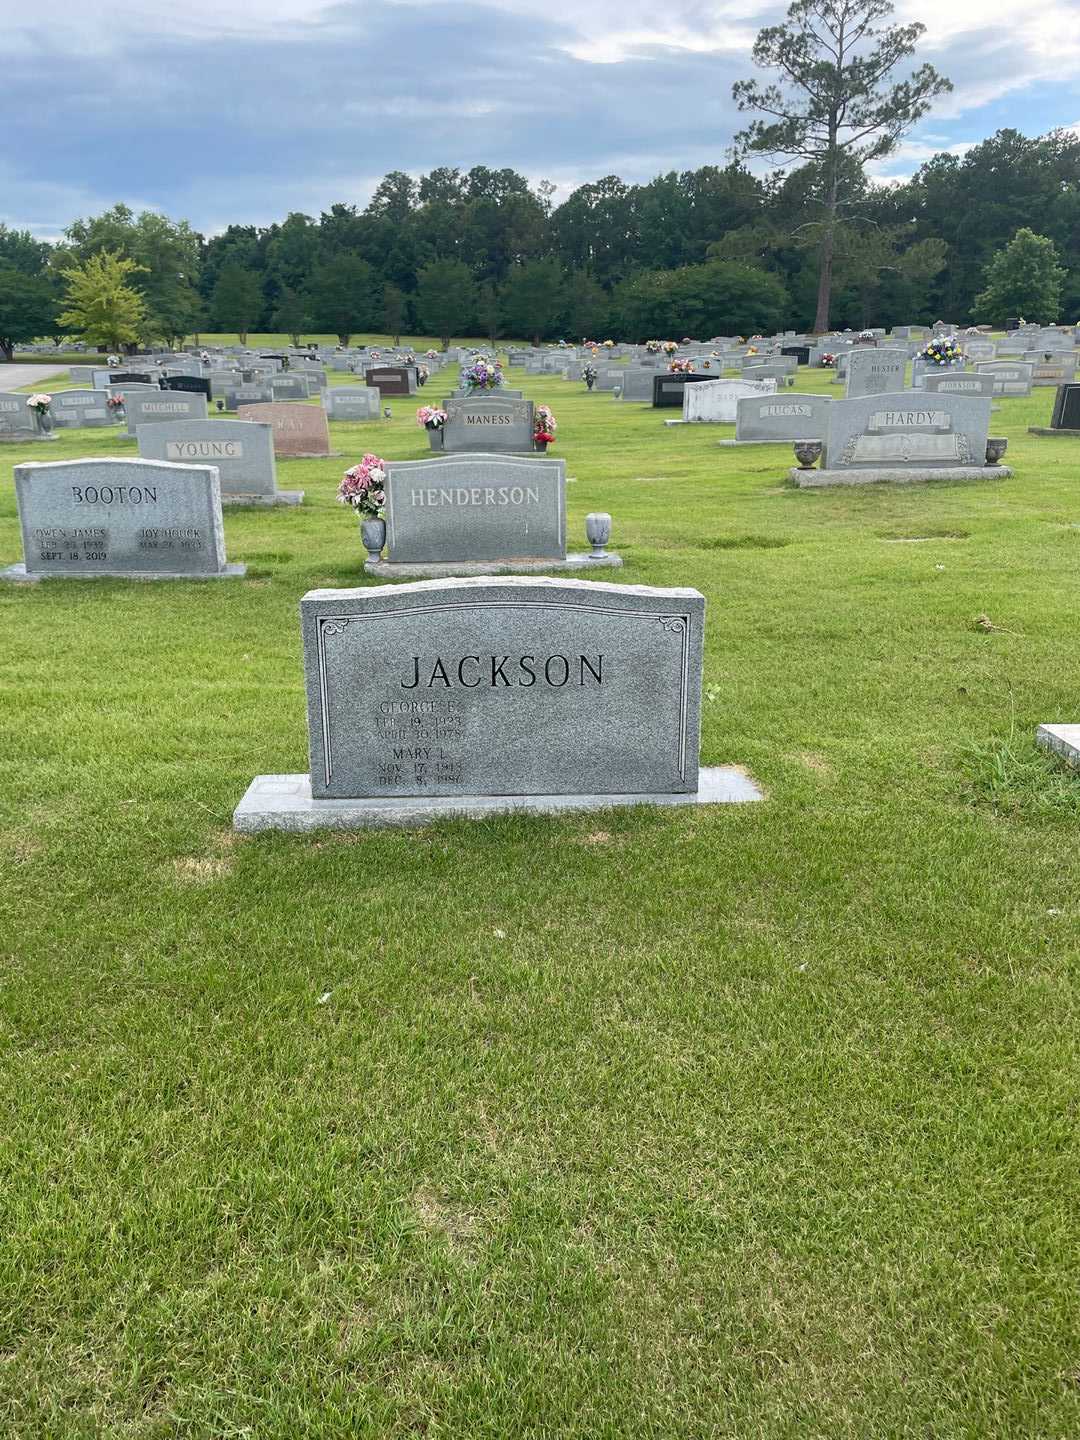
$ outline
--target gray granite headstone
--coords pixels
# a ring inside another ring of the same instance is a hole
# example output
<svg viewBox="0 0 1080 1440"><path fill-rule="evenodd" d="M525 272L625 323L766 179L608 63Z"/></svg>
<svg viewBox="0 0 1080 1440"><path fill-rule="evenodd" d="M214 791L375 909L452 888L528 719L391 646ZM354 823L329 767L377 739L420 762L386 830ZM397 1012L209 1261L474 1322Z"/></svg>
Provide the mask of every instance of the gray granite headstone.
<svg viewBox="0 0 1080 1440"><path fill-rule="evenodd" d="M112 426L113 420L108 405L108 396L106 392L98 389L76 389L53 392L50 414L55 427L59 429L90 428L100 428Z"/></svg>
<svg viewBox="0 0 1080 1440"><path fill-rule="evenodd" d="M318 798L351 797L687 793L697 791L704 599L697 591L553 579L437 580L350 590L315 590L300 601L308 702L312 795Z"/></svg>
<svg viewBox="0 0 1080 1440"><path fill-rule="evenodd" d="M329 387L322 392L328 415L332 419L342 421L362 421L380 419L382 411L380 391L373 387L344 385Z"/></svg>
<svg viewBox="0 0 1080 1440"><path fill-rule="evenodd" d="M276 474L272 426L268 424L255 424L240 420L208 419L139 426L137 437L140 455L150 459L196 465L215 465L219 473L220 492L223 497L240 496L273 497L276 493Z"/></svg>
<svg viewBox="0 0 1080 1440"><path fill-rule="evenodd" d="M565 460L473 454L461 458L387 462L386 468L386 511L388 559L396 563L507 560L532 558L561 559L566 557Z"/></svg>
<svg viewBox="0 0 1080 1440"><path fill-rule="evenodd" d="M995 395L995 385L992 377L984 374L963 373L925 374L922 392L929 394L946 393L959 395L990 396Z"/></svg>
<svg viewBox="0 0 1080 1440"><path fill-rule="evenodd" d="M243 573L243 567L227 566L217 468L174 464L142 459L102 458L39 464L29 463L15 467L15 486L22 534L26 577L67 576L207 577Z"/></svg>
<svg viewBox="0 0 1080 1440"><path fill-rule="evenodd" d="M903 391L834 402L828 413L828 424L822 459L822 468L943 467L984 466L991 407L989 398L944 394L922 396Z"/></svg>
<svg viewBox="0 0 1080 1440"><path fill-rule="evenodd" d="M526 400L490 395L446 402L447 419L443 427L443 449L448 452L493 452L527 453L534 450L533 435L534 428L533 403Z"/></svg>
<svg viewBox="0 0 1080 1440"><path fill-rule="evenodd" d="M738 399L736 403L736 441L793 441L803 439L823 439L825 432L829 407L835 403L830 397L793 392L785 392L766 397L755 396Z"/></svg>
<svg viewBox="0 0 1080 1440"><path fill-rule="evenodd" d="M998 396L1016 396L1021 397L1031 395L1033 366L1030 362L997 360L993 362L980 363L976 369L976 374L992 376L994 383L994 394Z"/></svg>
<svg viewBox="0 0 1080 1440"><path fill-rule="evenodd" d="M865 395L876 395L903 390L908 350L899 348L878 348L867 346L854 348L848 356L846 398L850 399Z"/></svg>
<svg viewBox="0 0 1080 1440"><path fill-rule="evenodd" d="M164 391L160 390L136 391L128 388L123 391L125 399L124 407L129 438L135 438L139 426L184 420L207 420L207 402L203 395Z"/></svg>
<svg viewBox="0 0 1080 1440"><path fill-rule="evenodd" d="M27 405L28 395L14 392L0 392L0 439L11 440L35 438L39 432L34 412Z"/></svg>

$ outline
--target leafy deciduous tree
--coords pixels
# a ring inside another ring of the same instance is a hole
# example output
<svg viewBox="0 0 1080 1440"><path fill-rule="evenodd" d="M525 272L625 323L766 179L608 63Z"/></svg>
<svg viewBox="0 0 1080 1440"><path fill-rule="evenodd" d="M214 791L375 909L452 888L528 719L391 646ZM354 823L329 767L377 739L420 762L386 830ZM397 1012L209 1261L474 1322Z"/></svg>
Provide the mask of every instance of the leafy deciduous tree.
<svg viewBox="0 0 1080 1440"><path fill-rule="evenodd" d="M58 322L70 332L79 334L91 342L117 351L140 340L147 312L143 298L127 281L143 270L134 261L111 251L105 250L92 255L81 263L70 264L62 273L66 284L65 307Z"/></svg>

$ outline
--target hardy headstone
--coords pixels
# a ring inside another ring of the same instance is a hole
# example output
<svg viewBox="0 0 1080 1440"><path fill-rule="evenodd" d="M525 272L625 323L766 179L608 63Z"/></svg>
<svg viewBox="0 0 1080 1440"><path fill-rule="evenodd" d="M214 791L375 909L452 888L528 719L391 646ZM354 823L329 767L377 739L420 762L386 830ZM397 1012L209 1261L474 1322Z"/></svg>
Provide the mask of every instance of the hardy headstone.
<svg viewBox="0 0 1080 1440"><path fill-rule="evenodd" d="M143 578L202 578L244 574L244 565L227 565L216 467L170 464L141 459L102 458L42 464L29 463L14 468L25 563L4 573L6 578L121 576Z"/></svg>
<svg viewBox="0 0 1080 1440"><path fill-rule="evenodd" d="M829 411L822 462L823 468L913 467L919 469L939 467L984 466L991 407L989 399L943 394L915 398L909 391L835 402Z"/></svg>

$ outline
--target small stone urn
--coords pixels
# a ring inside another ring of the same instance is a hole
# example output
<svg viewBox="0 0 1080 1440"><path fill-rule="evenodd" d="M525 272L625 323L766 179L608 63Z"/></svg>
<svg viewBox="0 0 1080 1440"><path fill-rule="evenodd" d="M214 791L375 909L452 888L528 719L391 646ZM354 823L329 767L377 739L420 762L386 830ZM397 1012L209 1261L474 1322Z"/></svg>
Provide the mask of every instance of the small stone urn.
<svg viewBox="0 0 1080 1440"><path fill-rule="evenodd" d="M367 557L369 561L376 562L380 560L386 536L386 524L384 519L372 517L362 517L360 525L362 542L368 553Z"/></svg>
<svg viewBox="0 0 1080 1440"><path fill-rule="evenodd" d="M51 438L54 424L52 416L48 410L44 411L35 410L34 413L36 429L40 435Z"/></svg>
<svg viewBox="0 0 1080 1440"><path fill-rule="evenodd" d="M1004 437L988 437L985 457L987 465L996 465L1000 464L1007 450L1008 440Z"/></svg>
<svg viewBox="0 0 1080 1440"><path fill-rule="evenodd" d="M585 524L587 537L592 547L591 558L604 558L606 554L606 546L610 539L612 522L610 514L605 512L591 512L587 514Z"/></svg>
<svg viewBox="0 0 1080 1440"><path fill-rule="evenodd" d="M794 452L801 469L808 470L814 467L821 455L823 447L821 440L799 440L793 443Z"/></svg>

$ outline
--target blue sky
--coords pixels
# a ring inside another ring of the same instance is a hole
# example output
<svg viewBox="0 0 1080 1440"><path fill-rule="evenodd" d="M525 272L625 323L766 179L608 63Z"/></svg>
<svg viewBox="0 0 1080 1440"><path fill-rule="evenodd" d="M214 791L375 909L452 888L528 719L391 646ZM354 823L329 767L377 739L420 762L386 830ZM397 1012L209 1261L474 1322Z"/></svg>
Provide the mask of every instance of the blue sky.
<svg viewBox="0 0 1080 1440"><path fill-rule="evenodd" d="M19 140L0 155L0 221L55 239L71 219L98 212L119 201L186 219L208 234L234 222L265 224L297 209L316 215L336 200L363 205L381 176L393 168L419 174L440 165L504 165L557 184L556 203L578 184L613 172L630 181L710 163L721 163L740 120L730 98L732 81L752 73L749 51L758 28L779 18L786 7L761 0L680 0L674 7L643 0L505 0L497 5L470 0L186 0L178 7L161 0L65 0L6 18L0 41L7 114L18 118ZM882 177L907 175L936 150L962 151L1005 125L1032 135L1080 123L1080 0L897 0L897 19L921 19L929 29L919 53L952 79L956 88L878 170Z"/></svg>

